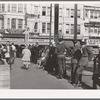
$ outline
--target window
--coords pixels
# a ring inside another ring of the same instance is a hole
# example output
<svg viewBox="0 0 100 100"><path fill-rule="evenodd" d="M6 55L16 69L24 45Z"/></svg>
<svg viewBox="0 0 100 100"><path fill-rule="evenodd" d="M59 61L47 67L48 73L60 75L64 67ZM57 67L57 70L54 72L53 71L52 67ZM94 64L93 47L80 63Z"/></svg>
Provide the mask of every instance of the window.
<svg viewBox="0 0 100 100"><path fill-rule="evenodd" d="M18 29L22 29L23 23L23 19L18 19Z"/></svg>
<svg viewBox="0 0 100 100"><path fill-rule="evenodd" d="M93 11L91 11L90 14L90 18L93 18Z"/></svg>
<svg viewBox="0 0 100 100"><path fill-rule="evenodd" d="M11 22L11 27L12 29L16 29L16 19L12 19Z"/></svg>
<svg viewBox="0 0 100 100"><path fill-rule="evenodd" d="M89 30L89 28L87 27L85 27L85 32L88 32Z"/></svg>
<svg viewBox="0 0 100 100"><path fill-rule="evenodd" d="M16 12L16 4L12 4L12 12Z"/></svg>
<svg viewBox="0 0 100 100"><path fill-rule="evenodd" d="M98 18L100 18L100 12L98 12Z"/></svg>
<svg viewBox="0 0 100 100"><path fill-rule="evenodd" d="M62 17L62 8L59 8L59 17Z"/></svg>
<svg viewBox="0 0 100 100"><path fill-rule="evenodd" d="M8 12L10 12L10 4L8 4Z"/></svg>
<svg viewBox="0 0 100 100"><path fill-rule="evenodd" d="M93 33L94 29L93 27L90 27L90 33Z"/></svg>
<svg viewBox="0 0 100 100"><path fill-rule="evenodd" d="M42 23L42 33L46 33L46 23Z"/></svg>
<svg viewBox="0 0 100 100"><path fill-rule="evenodd" d="M4 29L4 20L2 20L2 27L0 28Z"/></svg>
<svg viewBox="0 0 100 100"><path fill-rule="evenodd" d="M100 28L98 28L98 34L100 34Z"/></svg>
<svg viewBox="0 0 100 100"><path fill-rule="evenodd" d="M87 9L85 12L85 17L88 18L89 16L88 17L89 11Z"/></svg>
<svg viewBox="0 0 100 100"><path fill-rule="evenodd" d="M10 27L10 20L9 17L7 22L9 22L7 24L9 29Z"/></svg>
<svg viewBox="0 0 100 100"><path fill-rule="evenodd" d="M23 4L18 4L18 12L21 12L22 14L23 10Z"/></svg>
<svg viewBox="0 0 100 100"><path fill-rule="evenodd" d="M66 34L69 34L69 24L66 24Z"/></svg>
<svg viewBox="0 0 100 100"><path fill-rule="evenodd" d="M42 15L45 16L46 16L46 7L42 7Z"/></svg>
<svg viewBox="0 0 100 100"><path fill-rule="evenodd" d="M24 9L25 13L27 8L26 5L27 4L24 4Z"/></svg>
<svg viewBox="0 0 100 100"><path fill-rule="evenodd" d="M94 33L97 33L98 32L97 28L94 28Z"/></svg>
<svg viewBox="0 0 100 100"><path fill-rule="evenodd" d="M71 24L71 34L74 34L74 26L75 25Z"/></svg>
<svg viewBox="0 0 100 100"><path fill-rule="evenodd" d="M47 23L47 33L50 34L50 23Z"/></svg>
<svg viewBox="0 0 100 100"><path fill-rule="evenodd" d="M38 23L36 21L34 27L34 32L37 32L38 28Z"/></svg>
<svg viewBox="0 0 100 100"><path fill-rule="evenodd" d="M80 34L80 25L77 25L77 34Z"/></svg>
<svg viewBox="0 0 100 100"><path fill-rule="evenodd" d="M5 4L2 4L2 11L5 11Z"/></svg>
<svg viewBox="0 0 100 100"><path fill-rule="evenodd" d="M59 32L62 33L62 24L60 22L59 27Z"/></svg>
<svg viewBox="0 0 100 100"><path fill-rule="evenodd" d="M66 9L66 17L69 17L69 9Z"/></svg>
<svg viewBox="0 0 100 100"><path fill-rule="evenodd" d="M34 6L34 14L36 14L37 16L38 12L38 6Z"/></svg>
<svg viewBox="0 0 100 100"><path fill-rule="evenodd" d="M50 7L47 7L47 16L50 16Z"/></svg>
<svg viewBox="0 0 100 100"><path fill-rule="evenodd" d="M94 12L94 18L97 19L97 12Z"/></svg>
<svg viewBox="0 0 100 100"><path fill-rule="evenodd" d="M80 10L78 10L77 13L77 17L80 18Z"/></svg>
<svg viewBox="0 0 100 100"><path fill-rule="evenodd" d="M71 18L75 17L74 16L74 9L71 9Z"/></svg>

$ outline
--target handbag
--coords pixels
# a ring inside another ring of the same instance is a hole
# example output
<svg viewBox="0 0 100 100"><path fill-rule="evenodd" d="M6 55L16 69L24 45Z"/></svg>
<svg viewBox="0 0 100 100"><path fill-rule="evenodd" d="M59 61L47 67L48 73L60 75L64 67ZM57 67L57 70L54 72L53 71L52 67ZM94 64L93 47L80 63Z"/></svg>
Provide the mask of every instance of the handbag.
<svg viewBox="0 0 100 100"><path fill-rule="evenodd" d="M6 52L8 53L5 53L5 58L10 58L10 53Z"/></svg>

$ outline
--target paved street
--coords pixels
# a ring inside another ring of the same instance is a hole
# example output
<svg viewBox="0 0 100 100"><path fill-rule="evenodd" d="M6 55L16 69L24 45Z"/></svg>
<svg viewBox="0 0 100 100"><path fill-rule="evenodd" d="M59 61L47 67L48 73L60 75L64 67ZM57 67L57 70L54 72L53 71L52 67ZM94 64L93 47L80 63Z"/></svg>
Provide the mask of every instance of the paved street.
<svg viewBox="0 0 100 100"><path fill-rule="evenodd" d="M92 82L91 77L93 76L83 76L83 81L87 84L83 85L85 86L81 88L81 87L74 88L70 83L69 84L67 79L64 79L60 80L55 77L55 76L48 74L47 73L47 72L42 69L37 69L37 65L35 65L31 64L29 69L27 70L21 69L22 64L21 59L16 58L15 63L13 66L13 70L12 70L11 74L10 78L11 77L10 83L11 85L11 89L84 89L89 88L87 89L91 88L92 84Z"/></svg>

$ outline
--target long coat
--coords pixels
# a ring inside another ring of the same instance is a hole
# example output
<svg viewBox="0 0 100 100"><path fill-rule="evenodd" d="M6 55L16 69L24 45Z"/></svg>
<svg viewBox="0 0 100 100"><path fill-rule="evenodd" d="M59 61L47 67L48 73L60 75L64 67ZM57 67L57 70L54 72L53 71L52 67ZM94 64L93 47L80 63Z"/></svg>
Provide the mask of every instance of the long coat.
<svg viewBox="0 0 100 100"><path fill-rule="evenodd" d="M22 53L23 55L22 60L25 61L30 61L31 53L29 49L23 49Z"/></svg>

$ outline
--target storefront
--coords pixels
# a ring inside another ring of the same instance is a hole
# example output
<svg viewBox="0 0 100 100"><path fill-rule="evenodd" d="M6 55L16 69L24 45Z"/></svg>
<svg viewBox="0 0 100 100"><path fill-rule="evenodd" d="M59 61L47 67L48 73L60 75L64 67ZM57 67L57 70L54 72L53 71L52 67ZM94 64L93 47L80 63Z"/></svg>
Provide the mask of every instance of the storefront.
<svg viewBox="0 0 100 100"><path fill-rule="evenodd" d="M11 41L10 42L15 44L18 45L18 44L23 45L25 44L25 34L3 34L2 39L1 37L1 42L2 44L6 44L7 41ZM29 40L29 44L33 44L37 42L40 44L38 45L49 45L49 36L30 36ZM53 41L53 37L51 37L51 41Z"/></svg>

